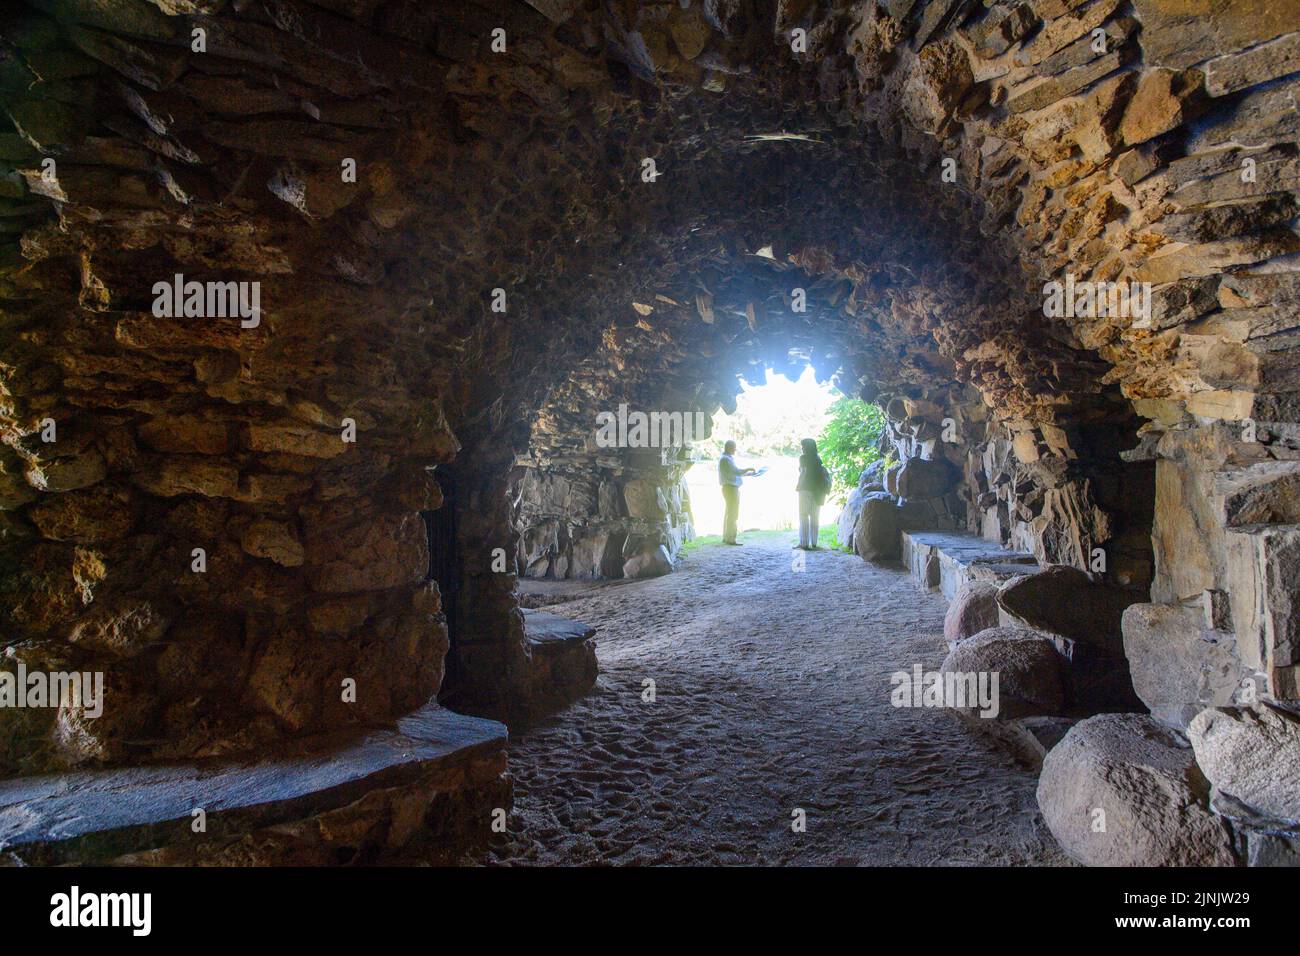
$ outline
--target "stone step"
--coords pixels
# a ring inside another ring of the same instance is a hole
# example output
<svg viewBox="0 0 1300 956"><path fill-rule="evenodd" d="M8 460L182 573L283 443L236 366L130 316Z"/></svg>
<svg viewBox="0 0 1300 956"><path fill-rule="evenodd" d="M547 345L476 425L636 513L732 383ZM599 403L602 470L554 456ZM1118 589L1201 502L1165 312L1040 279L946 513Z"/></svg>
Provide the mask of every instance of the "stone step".
<svg viewBox="0 0 1300 956"><path fill-rule="evenodd" d="M545 611L523 608L525 637L530 665L514 709L517 716L527 720L564 707L587 693L596 680L598 669L594 637L596 630L587 624Z"/></svg>
<svg viewBox="0 0 1300 956"><path fill-rule="evenodd" d="M912 576L927 588L940 590L950 602L963 584L974 581L1000 584L1014 576L1034 573L1041 569L1033 555L1009 550L969 532L940 531L903 531L902 536L902 559Z"/></svg>
<svg viewBox="0 0 1300 956"><path fill-rule="evenodd" d="M79 771L0 780L0 857L37 865L107 862L193 862L224 859L240 863L285 861L269 844L278 844L295 862L338 861L340 849L362 850L365 842L395 848L430 823L428 809L435 796L458 798L477 791L497 798L510 787L504 776L507 727L495 721L453 713L432 702L389 728L311 737L256 759L221 760ZM280 839L261 838L255 851L247 837L274 826ZM164 860L120 859L166 849ZM196 810L204 811L206 832L193 833ZM492 807L483 807L485 822Z"/></svg>
<svg viewBox="0 0 1300 956"><path fill-rule="evenodd" d="M553 652L561 651L566 644L581 643L595 636L596 629L582 622L541 610L523 608L526 640L538 648Z"/></svg>

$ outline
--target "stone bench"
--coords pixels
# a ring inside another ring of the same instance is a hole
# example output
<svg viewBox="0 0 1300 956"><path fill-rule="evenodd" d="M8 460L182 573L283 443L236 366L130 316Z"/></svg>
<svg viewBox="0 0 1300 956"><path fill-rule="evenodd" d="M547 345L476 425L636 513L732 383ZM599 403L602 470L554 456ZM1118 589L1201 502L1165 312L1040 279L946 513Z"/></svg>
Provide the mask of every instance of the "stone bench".
<svg viewBox="0 0 1300 956"><path fill-rule="evenodd" d="M903 531L902 536L902 562L912 576L927 588L940 590L950 602L964 583L981 581L999 585L1011 577L1038 572L1040 568L1034 556L1028 553L1011 551L971 533L948 531Z"/></svg>
<svg viewBox="0 0 1300 956"><path fill-rule="evenodd" d="M596 630L587 624L545 611L523 608L526 647L530 663L525 699L528 705L524 718L533 717L565 706L586 694L594 683L598 672L594 638Z"/></svg>
<svg viewBox="0 0 1300 956"><path fill-rule="evenodd" d="M596 632L594 628L582 622L542 610L523 608L526 640L532 645L555 652L570 644L583 642L593 637Z"/></svg>
<svg viewBox="0 0 1300 956"><path fill-rule="evenodd" d="M391 727L308 738L260 757L90 770L0 780L0 856L30 864L133 863L315 864L345 862L424 838L445 852L466 843L471 829L487 832L492 808L510 805L510 785L505 773L506 726L498 722L454 713L431 703ZM201 809L203 829L195 833Z"/></svg>

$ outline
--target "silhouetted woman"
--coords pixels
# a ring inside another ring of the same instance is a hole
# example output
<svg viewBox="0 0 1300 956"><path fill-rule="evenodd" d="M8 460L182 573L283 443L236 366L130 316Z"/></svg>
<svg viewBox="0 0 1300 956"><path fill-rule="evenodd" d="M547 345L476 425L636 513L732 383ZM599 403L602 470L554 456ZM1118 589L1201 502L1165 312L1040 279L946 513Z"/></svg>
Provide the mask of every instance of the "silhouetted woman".
<svg viewBox="0 0 1300 956"><path fill-rule="evenodd" d="M799 459L799 478L796 488L799 500L800 534L798 548L804 550L818 550L819 510L830 490L831 480L818 455L815 440L805 438L801 443L802 454Z"/></svg>

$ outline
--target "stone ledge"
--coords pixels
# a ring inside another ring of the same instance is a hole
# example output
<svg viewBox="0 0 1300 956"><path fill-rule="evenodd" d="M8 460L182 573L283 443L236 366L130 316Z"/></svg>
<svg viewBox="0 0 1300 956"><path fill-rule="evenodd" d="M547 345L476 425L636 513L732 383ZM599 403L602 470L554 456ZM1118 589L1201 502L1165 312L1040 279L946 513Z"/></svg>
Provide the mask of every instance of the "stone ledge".
<svg viewBox="0 0 1300 956"><path fill-rule="evenodd" d="M528 642L538 648L559 649L566 644L574 642L580 643L595 636L596 629L582 622L560 616L550 612L524 608L525 634Z"/></svg>
<svg viewBox="0 0 1300 956"><path fill-rule="evenodd" d="M454 713L431 703L386 729L313 737L258 760L196 762L129 768L116 768L18 778L0 782L0 851L32 864L90 863L187 843L215 845L236 840L254 831L343 809L378 791L419 785L424 791L445 790L435 778L445 775L453 786L476 784L465 769L475 764L502 764L507 728L498 722ZM200 807L206 812L206 834L192 834L192 812Z"/></svg>
<svg viewBox="0 0 1300 956"><path fill-rule="evenodd" d="M587 624L548 612L523 608L525 641L528 653L529 666L521 697L512 709L520 718L529 719L563 707L586 694L594 683L598 672L594 638L596 630Z"/></svg>
<svg viewBox="0 0 1300 956"><path fill-rule="evenodd" d="M952 600L962 585L970 582L981 581L999 585L1012 577L1037 572L1040 568L1034 556L1028 553L1011 551L971 533L944 531L904 531L902 535L903 562L913 577L926 587L940 590L946 599Z"/></svg>
<svg viewBox="0 0 1300 956"><path fill-rule="evenodd" d="M513 726L518 722L528 723L566 707L589 692L598 675L595 629L584 623L545 611L519 607L522 629L513 632L507 648L492 643L458 643L458 654L463 670L460 680L447 699L459 709L506 721Z"/></svg>

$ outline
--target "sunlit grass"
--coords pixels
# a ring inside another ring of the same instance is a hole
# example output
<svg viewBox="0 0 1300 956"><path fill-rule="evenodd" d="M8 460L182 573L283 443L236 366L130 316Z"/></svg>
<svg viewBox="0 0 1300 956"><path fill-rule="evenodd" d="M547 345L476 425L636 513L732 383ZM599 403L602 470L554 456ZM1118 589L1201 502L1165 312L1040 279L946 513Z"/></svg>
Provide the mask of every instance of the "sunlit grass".
<svg viewBox="0 0 1300 956"><path fill-rule="evenodd" d="M793 532L786 530L750 530L737 533L737 540L743 543L749 541L768 541L786 538L791 538ZM722 540L721 535L703 535L683 544L679 553L685 556L705 548L722 546Z"/></svg>
<svg viewBox="0 0 1300 956"><path fill-rule="evenodd" d="M842 546L838 540L836 524L819 526L818 543L819 547L840 551L847 551L850 549L846 546Z"/></svg>
<svg viewBox="0 0 1300 956"><path fill-rule="evenodd" d="M797 532L793 530L751 530L738 533L738 541L744 543L748 541L763 542L788 539L791 545L797 543ZM681 556L687 556L703 549L723 546L721 535L703 535L684 543L679 552ZM849 550L839 545L834 524L819 527L818 544L821 548L843 552Z"/></svg>

